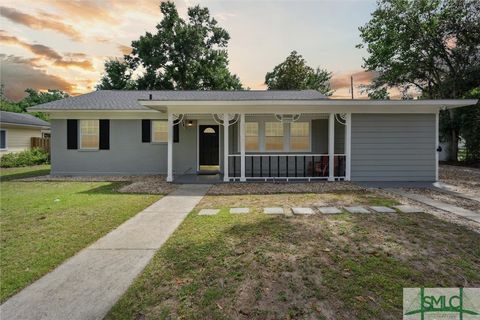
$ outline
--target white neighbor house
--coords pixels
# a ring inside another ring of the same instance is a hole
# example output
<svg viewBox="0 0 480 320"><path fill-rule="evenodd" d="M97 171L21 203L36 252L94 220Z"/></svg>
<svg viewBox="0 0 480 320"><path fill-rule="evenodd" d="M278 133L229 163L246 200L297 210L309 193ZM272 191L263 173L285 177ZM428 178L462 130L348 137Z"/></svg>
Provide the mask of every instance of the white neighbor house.
<svg viewBox="0 0 480 320"><path fill-rule="evenodd" d="M316 91L106 91L94 92L47 103L33 107L28 110L46 112L50 115L52 134L51 157L53 175L134 175L165 174L168 181L182 182L185 177L202 178L204 174L211 174L221 181L274 180L421 181L433 181L438 179L438 115L441 108L453 108L476 104L475 100L344 100L329 99Z"/></svg>

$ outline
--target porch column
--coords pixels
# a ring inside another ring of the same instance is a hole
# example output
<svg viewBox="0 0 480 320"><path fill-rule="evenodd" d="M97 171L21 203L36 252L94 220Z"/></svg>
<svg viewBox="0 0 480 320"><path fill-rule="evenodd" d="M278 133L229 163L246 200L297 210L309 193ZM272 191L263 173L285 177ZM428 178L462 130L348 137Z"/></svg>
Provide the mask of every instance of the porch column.
<svg viewBox="0 0 480 320"><path fill-rule="evenodd" d="M351 113L347 113L346 115L345 130L345 153L346 157L345 172L345 180L350 182L351 178Z"/></svg>
<svg viewBox="0 0 480 320"><path fill-rule="evenodd" d="M229 151L229 118L228 113L224 113L224 118L223 122L224 126L224 173L224 182L228 182L229 180L229 161L228 157Z"/></svg>
<svg viewBox="0 0 480 320"><path fill-rule="evenodd" d="M241 114L240 115L240 150L241 170L241 174L240 181L246 181L245 172L245 133L246 135L245 128L245 114L243 113Z"/></svg>
<svg viewBox="0 0 480 320"><path fill-rule="evenodd" d="M167 182L172 182L173 180L173 115L170 113L168 113L167 124L168 130L168 134L167 155Z"/></svg>
<svg viewBox="0 0 480 320"><path fill-rule="evenodd" d="M328 143L329 165L329 174L328 181L334 181L334 144L335 114L330 112L329 116L328 137Z"/></svg>

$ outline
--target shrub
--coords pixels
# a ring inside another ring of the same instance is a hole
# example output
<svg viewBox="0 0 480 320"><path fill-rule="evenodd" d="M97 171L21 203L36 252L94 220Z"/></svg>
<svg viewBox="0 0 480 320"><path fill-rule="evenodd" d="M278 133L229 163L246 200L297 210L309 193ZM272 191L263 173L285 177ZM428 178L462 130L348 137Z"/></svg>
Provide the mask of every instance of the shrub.
<svg viewBox="0 0 480 320"><path fill-rule="evenodd" d="M35 148L35 149L23 151L18 153L10 153L3 155L0 159L0 167L8 168L11 167L20 167L27 166L44 164L48 164L50 159L49 158L49 153L41 149Z"/></svg>

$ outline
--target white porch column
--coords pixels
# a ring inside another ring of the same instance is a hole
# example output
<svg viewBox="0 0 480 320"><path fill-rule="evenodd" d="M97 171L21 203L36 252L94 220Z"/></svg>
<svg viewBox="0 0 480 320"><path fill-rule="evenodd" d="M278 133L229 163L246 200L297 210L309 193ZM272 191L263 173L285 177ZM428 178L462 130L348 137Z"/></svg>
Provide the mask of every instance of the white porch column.
<svg viewBox="0 0 480 320"><path fill-rule="evenodd" d="M345 149L346 161L345 167L346 165L345 172L345 178L346 182L351 180L351 113L347 113L346 115L345 130Z"/></svg>
<svg viewBox="0 0 480 320"><path fill-rule="evenodd" d="M172 182L173 180L173 115L170 113L168 113L167 128L168 126L168 135L167 156L167 182Z"/></svg>
<svg viewBox="0 0 480 320"><path fill-rule="evenodd" d="M245 128L245 114L243 113L241 114L240 115L240 150L241 170L241 174L240 181L246 181L245 172L245 133L246 135Z"/></svg>
<svg viewBox="0 0 480 320"><path fill-rule="evenodd" d="M224 182L228 182L229 180L229 156L228 158L229 152L229 118L228 113L224 113L224 118L223 122L224 126L224 173Z"/></svg>
<svg viewBox="0 0 480 320"><path fill-rule="evenodd" d="M334 181L334 140L335 118L335 114L330 112L329 116L328 137L328 143L329 165L329 174L328 181Z"/></svg>

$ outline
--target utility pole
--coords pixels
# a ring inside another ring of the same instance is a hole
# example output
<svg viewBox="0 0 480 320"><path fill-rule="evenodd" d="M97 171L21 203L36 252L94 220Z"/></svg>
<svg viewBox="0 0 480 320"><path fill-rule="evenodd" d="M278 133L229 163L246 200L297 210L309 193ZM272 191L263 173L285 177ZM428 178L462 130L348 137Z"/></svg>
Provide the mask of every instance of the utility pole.
<svg viewBox="0 0 480 320"><path fill-rule="evenodd" d="M353 76L351 76L351 99L353 100L354 99L353 84Z"/></svg>

